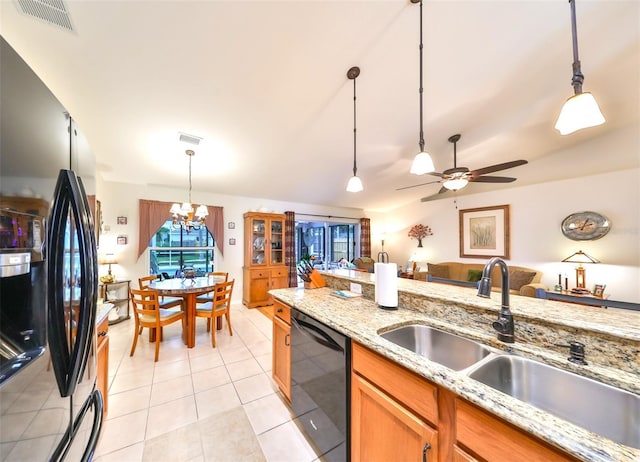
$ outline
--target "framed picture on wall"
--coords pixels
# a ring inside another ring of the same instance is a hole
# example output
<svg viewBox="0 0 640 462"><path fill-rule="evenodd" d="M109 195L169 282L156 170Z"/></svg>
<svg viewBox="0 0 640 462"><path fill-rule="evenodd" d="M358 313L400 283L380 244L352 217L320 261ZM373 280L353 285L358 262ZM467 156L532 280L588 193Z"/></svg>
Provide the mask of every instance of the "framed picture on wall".
<svg viewBox="0 0 640 462"><path fill-rule="evenodd" d="M459 236L460 258L493 257L510 258L509 204L496 206L459 210Z"/></svg>
<svg viewBox="0 0 640 462"><path fill-rule="evenodd" d="M235 229L235 222L228 222L228 229Z"/></svg>
<svg viewBox="0 0 640 462"><path fill-rule="evenodd" d="M126 245L127 243L127 236L125 235L119 235L117 238L117 245Z"/></svg>
<svg viewBox="0 0 640 462"><path fill-rule="evenodd" d="M127 217L125 216L121 216L117 217L117 224L120 225L126 225L127 223Z"/></svg>
<svg viewBox="0 0 640 462"><path fill-rule="evenodd" d="M229 245L236 245L236 239L234 238L230 238L229 241Z"/></svg>

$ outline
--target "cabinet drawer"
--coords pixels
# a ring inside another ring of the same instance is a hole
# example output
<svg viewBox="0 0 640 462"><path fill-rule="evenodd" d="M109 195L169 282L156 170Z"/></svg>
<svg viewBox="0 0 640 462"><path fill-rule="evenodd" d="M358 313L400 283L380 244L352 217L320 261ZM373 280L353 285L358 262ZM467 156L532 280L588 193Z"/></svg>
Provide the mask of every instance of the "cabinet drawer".
<svg viewBox="0 0 640 462"><path fill-rule="evenodd" d="M108 334L108 316L105 316L104 318L97 327L96 329L97 339L97 345L99 348L106 339Z"/></svg>
<svg viewBox="0 0 640 462"><path fill-rule="evenodd" d="M287 305L274 299L274 315L290 325L290 307Z"/></svg>
<svg viewBox="0 0 640 462"><path fill-rule="evenodd" d="M258 270L251 270L250 275L251 279L260 279L269 278L269 270L265 269L262 269Z"/></svg>
<svg viewBox="0 0 640 462"><path fill-rule="evenodd" d="M424 418L434 424L438 422L437 387L418 375L402 367L354 342L353 345L352 366L354 371L385 390L393 390L394 398Z"/></svg>
<svg viewBox="0 0 640 462"><path fill-rule="evenodd" d="M273 278L277 278L281 277L288 276L288 269L286 268L274 268L276 269L271 269L270 276Z"/></svg>
<svg viewBox="0 0 640 462"><path fill-rule="evenodd" d="M456 438L458 443L469 449L478 456L489 461L506 460L536 462L575 461L575 459L556 450L551 448L534 438L463 400L456 399Z"/></svg>

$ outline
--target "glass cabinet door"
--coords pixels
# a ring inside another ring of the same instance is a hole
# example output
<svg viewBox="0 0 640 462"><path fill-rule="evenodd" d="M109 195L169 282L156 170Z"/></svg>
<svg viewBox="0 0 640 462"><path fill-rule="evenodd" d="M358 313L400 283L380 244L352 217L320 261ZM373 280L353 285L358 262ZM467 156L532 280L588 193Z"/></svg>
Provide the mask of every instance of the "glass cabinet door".
<svg viewBox="0 0 640 462"><path fill-rule="evenodd" d="M266 241L266 220L262 219L253 219L252 224L252 264L267 264L265 251Z"/></svg>
<svg viewBox="0 0 640 462"><path fill-rule="evenodd" d="M280 264L284 262L284 253L283 244L284 240L283 238L284 224L282 220L271 220L271 246L271 264Z"/></svg>

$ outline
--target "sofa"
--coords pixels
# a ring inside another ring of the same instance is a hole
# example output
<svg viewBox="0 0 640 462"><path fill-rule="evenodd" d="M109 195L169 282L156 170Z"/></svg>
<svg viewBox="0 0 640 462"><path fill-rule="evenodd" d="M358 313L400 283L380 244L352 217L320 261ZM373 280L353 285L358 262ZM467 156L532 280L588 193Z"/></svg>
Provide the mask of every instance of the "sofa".
<svg viewBox="0 0 640 462"><path fill-rule="evenodd" d="M426 268L418 268L414 273L414 279L419 280L475 287L480 279L485 265L481 263L442 262L436 264L428 263ZM542 272L531 268L508 265L509 269L510 283L509 293L513 294L531 297L536 297L536 289L548 290L546 286L540 282L543 276ZM497 264L491 273L492 290L501 291L501 269Z"/></svg>
<svg viewBox="0 0 640 462"><path fill-rule="evenodd" d="M356 270L365 271L370 273L374 273L374 268L375 260L369 257L359 257L352 261L355 266L356 266Z"/></svg>

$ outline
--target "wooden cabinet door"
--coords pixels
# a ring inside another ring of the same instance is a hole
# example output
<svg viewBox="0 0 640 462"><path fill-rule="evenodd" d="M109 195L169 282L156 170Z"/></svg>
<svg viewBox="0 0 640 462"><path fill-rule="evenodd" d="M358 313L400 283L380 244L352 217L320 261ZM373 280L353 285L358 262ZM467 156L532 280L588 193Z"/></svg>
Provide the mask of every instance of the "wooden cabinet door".
<svg viewBox="0 0 640 462"><path fill-rule="evenodd" d="M273 378L287 399L291 400L291 350L290 325L286 323L278 317L274 315L273 322L273 340L272 363L272 372Z"/></svg>
<svg viewBox="0 0 640 462"><path fill-rule="evenodd" d="M356 462L419 461L438 461L437 440L437 432L416 415L372 384L357 374L352 374L352 460Z"/></svg>
<svg viewBox="0 0 640 462"><path fill-rule="evenodd" d="M264 306L271 304L271 298L267 291L271 289L270 284L270 272L266 269L261 270L251 270L250 273L249 298L249 307Z"/></svg>
<svg viewBox="0 0 640 462"><path fill-rule="evenodd" d="M103 398L103 415L106 416L108 408L108 375L109 347L108 324L108 317L105 317L96 330L97 332L97 353L96 351L97 373L96 386L101 391Z"/></svg>

